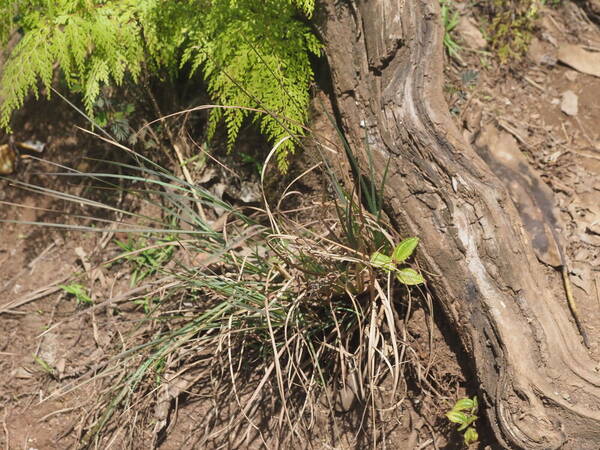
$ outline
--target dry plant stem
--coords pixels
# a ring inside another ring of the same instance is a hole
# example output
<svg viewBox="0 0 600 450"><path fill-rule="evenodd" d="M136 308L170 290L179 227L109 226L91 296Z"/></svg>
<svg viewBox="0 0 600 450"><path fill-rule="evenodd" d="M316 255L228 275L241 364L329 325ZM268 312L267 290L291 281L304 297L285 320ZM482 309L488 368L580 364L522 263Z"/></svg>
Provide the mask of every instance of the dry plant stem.
<svg viewBox="0 0 600 450"><path fill-rule="evenodd" d="M571 283L569 277L567 265L563 264L561 271L564 287L566 294L568 304L580 333L583 339L584 344L588 348L590 348L590 344L588 335L583 324L581 320L575 300L573 296Z"/></svg>
<svg viewBox="0 0 600 450"><path fill-rule="evenodd" d="M594 281L596 292L596 297L599 308L600 306L600 292L598 280L598 277L596 277L595 276Z"/></svg>
<svg viewBox="0 0 600 450"><path fill-rule="evenodd" d="M182 170L182 172L187 182L192 186L194 186L193 180L185 163L185 161L174 134L167 120L167 117L163 117L163 115L156 99L151 89L148 84L147 80L145 80L145 87L153 105L155 111L162 119L157 119L162 121L170 141L173 149L176 154L178 162ZM204 222L207 222L206 216L203 209L202 204L195 190L193 190L192 195L196 201L195 204L198 212L201 218Z"/></svg>
<svg viewBox="0 0 600 450"><path fill-rule="evenodd" d="M60 284L67 282L74 274L70 274L55 281L42 288L38 289L24 297L10 301L0 306L0 314L9 313L13 314L17 312L13 311L17 308L35 300L42 298L61 290Z"/></svg>
<svg viewBox="0 0 600 450"><path fill-rule="evenodd" d="M339 124L363 167L368 168L370 159L381 178L391 157L384 195L388 214L402 236L419 236L421 240L417 256L424 269L431 274L429 283L433 293L472 359L476 380L482 391L482 404L499 445L508 448L541 449L594 449L600 440L600 375L596 370L597 364L589 355L567 308L560 277L538 262L517 210L502 183L464 140L452 121L442 94L442 28L439 23L439 2L431 0L408 0L400 3L391 0L349 1L321 0L320 28L331 70Z"/></svg>
<svg viewBox="0 0 600 450"><path fill-rule="evenodd" d="M190 173L185 163L182 153L177 144L173 144L173 148L175 152L180 166L182 170L184 176L187 182L192 186L194 186L194 183ZM201 201L198 195L194 189L191 193L196 201L195 204L198 212L202 221L206 223L207 219L203 209Z"/></svg>
<svg viewBox="0 0 600 450"><path fill-rule="evenodd" d="M0 293L4 292L10 287L11 287L13 283L17 281L28 271L33 270L36 264L43 258L47 255L49 251L53 249L57 245L54 243L52 243L48 246L39 254L31 261L27 265L27 266L18 273L4 284L4 286L0 289Z"/></svg>
<svg viewBox="0 0 600 450"><path fill-rule="evenodd" d="M3 429L5 436L5 449L8 450L10 449L10 440L8 428L6 423L6 419L8 415L8 409L9 408L5 407L4 412L4 416L2 421Z"/></svg>

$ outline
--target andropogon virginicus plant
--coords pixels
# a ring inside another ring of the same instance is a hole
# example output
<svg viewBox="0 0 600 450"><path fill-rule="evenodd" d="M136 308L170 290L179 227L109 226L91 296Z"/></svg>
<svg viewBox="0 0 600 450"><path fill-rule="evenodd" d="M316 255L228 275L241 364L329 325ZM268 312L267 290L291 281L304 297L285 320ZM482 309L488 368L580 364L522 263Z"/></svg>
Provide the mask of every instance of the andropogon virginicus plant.
<svg viewBox="0 0 600 450"><path fill-rule="evenodd" d="M132 326L136 339L125 339L105 370L88 375L105 383L100 405L91 406L82 443L101 446L115 423L128 424L131 408L153 411L166 401L167 406L182 389L211 399L210 416L204 417L199 446L216 445L234 440L232 444L244 446L262 433L256 424L262 413L278 419L269 424L283 446L303 441L314 425L312 418L323 406L335 442L350 416L356 421L357 438L367 436L376 444L378 424L408 392L404 378L406 361L414 358L408 347L409 339L401 310L411 310L411 286L423 282L420 273L406 265L419 240L401 240L382 215L381 190L385 177L377 183L359 179L352 189L340 185L324 161L292 181L279 198L272 200L263 187L264 205L248 210L237 209L202 188L191 184L117 143L112 143L135 157L135 163L113 163L121 173L81 173L65 170L55 176L92 178L110 188L119 189L123 178L137 186L126 193L159 208L162 214L144 215L15 180L16 185L62 200L118 213L124 218L106 223L81 213L80 217L97 224L76 226L78 230L124 232L143 234L146 248L132 247L130 253L165 244L176 249L170 264L147 263L155 272L136 287L128 300L153 299L144 310L146 319ZM311 171L320 171L320 177L330 183L331 198L289 207L302 198L293 186ZM146 418L155 438L163 432L168 422L166 416ZM359 407L360 414L337 415L343 397ZM193 205L200 201L207 212L222 211L210 221L204 220ZM140 422L132 423L126 436L133 441L141 437ZM277 152L276 145L261 171L263 183L268 170L274 170L269 161ZM99 300L82 313L97 311L111 298ZM166 242L164 236L178 237ZM366 207L358 199L366 197Z"/></svg>

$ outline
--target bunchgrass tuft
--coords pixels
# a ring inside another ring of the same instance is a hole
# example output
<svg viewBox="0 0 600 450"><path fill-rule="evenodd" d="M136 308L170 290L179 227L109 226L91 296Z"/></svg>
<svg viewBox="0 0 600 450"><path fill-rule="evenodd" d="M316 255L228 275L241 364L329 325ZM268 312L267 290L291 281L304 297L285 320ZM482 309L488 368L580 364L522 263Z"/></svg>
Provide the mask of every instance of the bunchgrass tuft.
<svg viewBox="0 0 600 450"><path fill-rule="evenodd" d="M123 340L121 349L92 379L102 381L104 388L97 407L88 417L81 445L99 445L125 426L132 441L139 433L140 411L147 415L140 435L158 445L169 425L171 405L183 394L202 397L208 406L191 444L199 447L225 445L244 448L256 441L272 448L306 441L316 427L329 445L338 445L344 435L374 444L383 439L376 429L387 413L391 414L406 395L405 364L413 361L404 324L411 307L410 289L398 282L393 272L371 262L376 251L390 256L401 239L383 219L381 193L386 174L377 182L372 166L363 177L350 148L343 140L340 151L347 156L354 173L354 185L341 185L325 160L295 178L275 201L263 188L267 172L276 169L268 157L262 169L263 206L241 210L161 168L157 164L115 142L99 137L129 153L135 163L113 163L120 173L82 173L57 167L56 176L89 178L106 189L122 189L161 212L151 216L18 181L19 187L80 205L86 210L104 209L118 219L98 219L84 212L64 222L36 224L77 230L130 233L130 240L116 242L122 253L109 261L129 263L134 290L89 306L80 315L129 301L143 306L144 317ZM328 186L329 198L304 198L296 188L297 183L315 170ZM215 211L214 220L206 221L194 203L201 202L203 211ZM276 155L279 142L269 156Z"/></svg>

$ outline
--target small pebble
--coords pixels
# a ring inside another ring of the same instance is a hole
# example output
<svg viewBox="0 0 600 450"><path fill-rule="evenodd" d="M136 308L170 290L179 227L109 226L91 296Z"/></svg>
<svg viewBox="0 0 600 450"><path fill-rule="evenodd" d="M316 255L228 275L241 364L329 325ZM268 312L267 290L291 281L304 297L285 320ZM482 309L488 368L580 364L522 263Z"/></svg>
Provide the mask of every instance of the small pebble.
<svg viewBox="0 0 600 450"><path fill-rule="evenodd" d="M564 113L570 116L576 116L578 112L578 98L576 94L569 89L562 94L561 109Z"/></svg>

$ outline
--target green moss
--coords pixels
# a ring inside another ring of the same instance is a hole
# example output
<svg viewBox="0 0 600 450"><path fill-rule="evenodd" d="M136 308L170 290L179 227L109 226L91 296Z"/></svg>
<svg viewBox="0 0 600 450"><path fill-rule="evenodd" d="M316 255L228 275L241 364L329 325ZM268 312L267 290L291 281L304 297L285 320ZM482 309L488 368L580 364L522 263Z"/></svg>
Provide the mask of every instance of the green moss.
<svg viewBox="0 0 600 450"><path fill-rule="evenodd" d="M488 30L491 48L499 58L502 63L512 59L517 60L521 59L526 52L531 39L537 17L538 16L539 4L538 0L493 0L491 7L491 20Z"/></svg>

